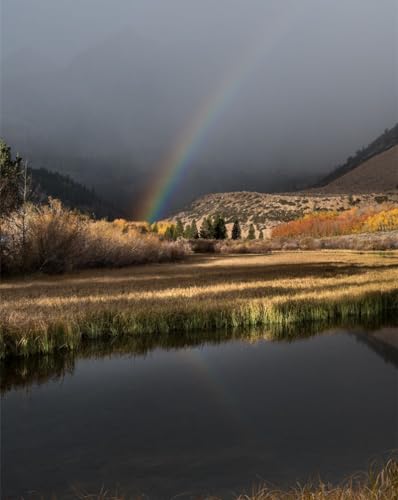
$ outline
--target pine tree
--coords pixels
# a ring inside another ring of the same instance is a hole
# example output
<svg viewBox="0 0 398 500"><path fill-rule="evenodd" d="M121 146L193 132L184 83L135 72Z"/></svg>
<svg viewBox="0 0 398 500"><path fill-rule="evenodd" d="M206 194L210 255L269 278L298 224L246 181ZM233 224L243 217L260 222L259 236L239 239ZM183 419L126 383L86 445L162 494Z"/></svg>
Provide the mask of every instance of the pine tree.
<svg viewBox="0 0 398 500"><path fill-rule="evenodd" d="M199 237L199 232L197 227L196 220L192 220L190 231L190 238L193 239L198 239Z"/></svg>
<svg viewBox="0 0 398 500"><path fill-rule="evenodd" d="M226 239L227 235L227 230L224 218L222 216L218 215L217 215L214 220L214 238L218 240L222 240Z"/></svg>
<svg viewBox="0 0 398 500"><path fill-rule="evenodd" d="M184 231L184 227L181 220L179 218L175 227L175 239L183 237Z"/></svg>
<svg viewBox="0 0 398 500"><path fill-rule="evenodd" d="M255 238L255 229L253 224L250 224L247 239L250 240L254 240Z"/></svg>
<svg viewBox="0 0 398 500"><path fill-rule="evenodd" d="M186 239L191 239L191 226L188 224L184 227L183 236Z"/></svg>
<svg viewBox="0 0 398 500"><path fill-rule="evenodd" d="M214 229L211 217L208 217L203 219L200 231L200 238L205 239L210 239L214 238Z"/></svg>
<svg viewBox="0 0 398 500"><path fill-rule="evenodd" d="M154 234L158 234L159 230L157 222L156 222L152 225L151 229Z"/></svg>
<svg viewBox="0 0 398 500"><path fill-rule="evenodd" d="M11 149L4 141L0 139L0 217L8 216L12 212L22 205L23 201L22 187L23 185L23 175L24 171L22 165L22 159L17 155L15 160L12 159Z"/></svg>
<svg viewBox="0 0 398 500"><path fill-rule="evenodd" d="M26 200L24 198L24 186L26 190L27 168L22 169L22 159L17 155L14 161L12 157L11 149L4 141L0 139L0 276L2 275L3 259L4 250L3 243L3 221L13 212L21 207Z"/></svg>
<svg viewBox="0 0 398 500"><path fill-rule="evenodd" d="M262 229L260 229L259 234L259 240L264 240L264 234Z"/></svg>
<svg viewBox="0 0 398 500"><path fill-rule="evenodd" d="M176 240L176 228L174 224L172 224L167 227L164 235L165 239L170 240Z"/></svg>
<svg viewBox="0 0 398 500"><path fill-rule="evenodd" d="M237 240L241 238L241 229L240 224L238 219L235 219L232 230L232 232L231 236L233 240Z"/></svg>

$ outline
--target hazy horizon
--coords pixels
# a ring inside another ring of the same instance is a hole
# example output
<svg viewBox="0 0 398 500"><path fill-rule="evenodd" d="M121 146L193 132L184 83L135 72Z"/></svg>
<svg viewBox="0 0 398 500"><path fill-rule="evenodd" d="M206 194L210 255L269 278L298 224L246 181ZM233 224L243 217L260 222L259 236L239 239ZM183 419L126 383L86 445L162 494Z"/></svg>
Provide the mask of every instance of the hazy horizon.
<svg viewBox="0 0 398 500"><path fill-rule="evenodd" d="M326 0L248 2L229 0L193 2L180 0L161 1L82 0L71 9L71 1L29 0L3 0L1 10L1 135L36 167L42 166L67 173L97 190L102 195L119 202L134 216L148 211L156 198L164 196L164 214L183 205L196 196L208 192L238 190L274 191L288 189L323 175L398 121L398 1L347 0L344 4Z"/></svg>

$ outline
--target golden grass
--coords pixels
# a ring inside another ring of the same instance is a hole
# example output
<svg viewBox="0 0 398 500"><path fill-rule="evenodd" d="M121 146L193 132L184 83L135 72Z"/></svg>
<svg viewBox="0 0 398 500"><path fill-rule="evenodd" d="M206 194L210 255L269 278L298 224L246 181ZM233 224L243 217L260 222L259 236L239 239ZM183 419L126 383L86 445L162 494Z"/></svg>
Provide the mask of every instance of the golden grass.
<svg viewBox="0 0 398 500"><path fill-rule="evenodd" d="M367 474L360 476L350 478L346 483L341 486L335 486L323 483L315 484L309 483L295 487L285 491L270 488L266 486L261 487L250 494L239 495L235 500L393 500L398 498L398 462L391 458L380 471L374 465Z"/></svg>
<svg viewBox="0 0 398 500"><path fill-rule="evenodd" d="M233 495L234 500L396 500L398 497L398 462L392 458L380 469L374 466L372 466L368 473L353 477L340 486L335 486L319 482L319 484L306 483L287 490L282 490L265 486L255 489L249 494ZM122 494L113 493L103 488L96 494L90 494L82 492L76 492L74 497L84 500L127 500L127 498L134 498L138 500L148 499L144 496L127 497ZM195 498L203 500L222 500L215 496L199 496Z"/></svg>
<svg viewBox="0 0 398 500"><path fill-rule="evenodd" d="M370 317L398 307L398 252L380 253L361 253L345 251L281 252L270 255L220 256L191 256L183 263L159 264L113 270L84 271L59 277L39 277L3 281L0 285L0 353L4 356L11 354L47 353L59 348L76 349L82 339L107 336L165 333L175 331L209 330L219 328L247 327L277 323L301 322L311 320L335 320L353 317Z"/></svg>

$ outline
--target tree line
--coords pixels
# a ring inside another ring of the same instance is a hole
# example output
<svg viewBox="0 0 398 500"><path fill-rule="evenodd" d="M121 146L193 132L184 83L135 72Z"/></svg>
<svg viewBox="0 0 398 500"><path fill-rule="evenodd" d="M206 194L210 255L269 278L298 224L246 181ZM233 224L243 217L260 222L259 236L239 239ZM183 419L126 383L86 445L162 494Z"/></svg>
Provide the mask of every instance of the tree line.
<svg viewBox="0 0 398 500"><path fill-rule="evenodd" d="M204 218L199 229L198 229L196 220L194 220L189 224L184 225L180 219L177 220L175 224L168 225L163 235L165 239L176 240L180 238L191 239L224 240L229 238L226 222L224 217L220 215L216 215L214 216L209 216ZM232 228L230 238L233 240L237 240L242 239L242 232L239 220L235 218ZM257 239L254 225L250 224L246 239L251 240ZM152 231L156 233L160 232L157 222L152 227ZM260 229L258 239L264 239L264 235L262 230Z"/></svg>

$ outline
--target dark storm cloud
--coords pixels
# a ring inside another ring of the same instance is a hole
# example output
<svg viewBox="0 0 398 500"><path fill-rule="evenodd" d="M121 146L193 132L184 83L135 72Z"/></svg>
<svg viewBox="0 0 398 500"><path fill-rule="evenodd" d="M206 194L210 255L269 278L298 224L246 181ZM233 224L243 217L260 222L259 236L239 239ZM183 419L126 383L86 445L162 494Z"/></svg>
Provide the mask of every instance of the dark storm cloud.
<svg viewBox="0 0 398 500"><path fill-rule="evenodd" d="M71 172L75 176L125 200L144 190L158 177L161 163L178 142L181 134L228 77L239 79L232 97L220 112L215 113L200 146L191 159L175 199L177 204L203 192L236 189L287 189L293 182L323 173L397 121L397 0L345 0L262 1L226 0L110 1L102 0L2 0L1 90L2 104L1 123L2 133L12 145L36 162ZM244 75L245 59L263 50L264 54Z"/></svg>

